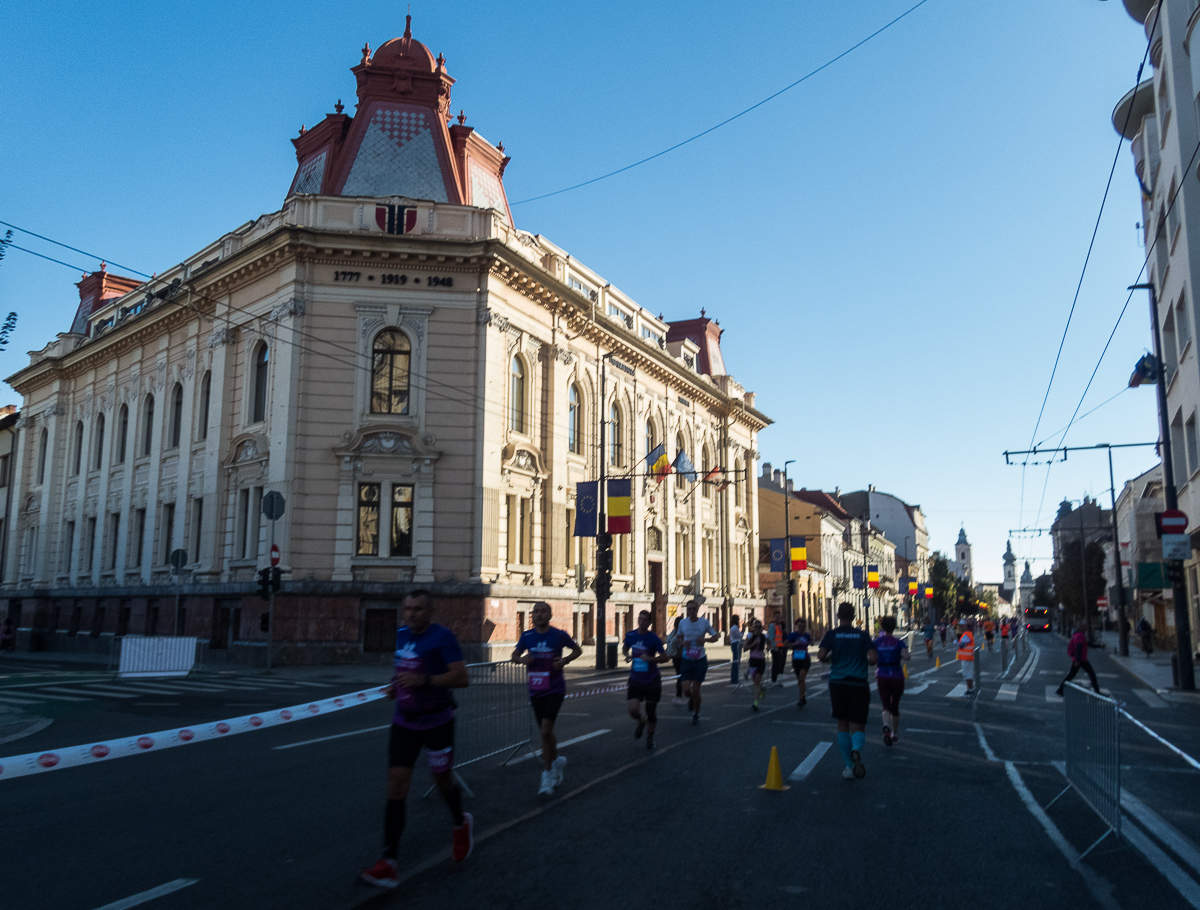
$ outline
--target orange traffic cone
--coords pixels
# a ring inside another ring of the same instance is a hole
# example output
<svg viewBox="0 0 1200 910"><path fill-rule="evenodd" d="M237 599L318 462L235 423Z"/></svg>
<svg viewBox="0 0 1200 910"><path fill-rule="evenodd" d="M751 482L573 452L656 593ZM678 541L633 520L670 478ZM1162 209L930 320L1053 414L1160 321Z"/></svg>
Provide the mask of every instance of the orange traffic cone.
<svg viewBox="0 0 1200 910"><path fill-rule="evenodd" d="M759 789L775 791L784 791L790 788L783 784L781 770L779 762L777 747L772 747L766 781Z"/></svg>
<svg viewBox="0 0 1200 910"><path fill-rule="evenodd" d="M935 668L940 668L941 666L940 660L940 656L938 656L935 660Z"/></svg>

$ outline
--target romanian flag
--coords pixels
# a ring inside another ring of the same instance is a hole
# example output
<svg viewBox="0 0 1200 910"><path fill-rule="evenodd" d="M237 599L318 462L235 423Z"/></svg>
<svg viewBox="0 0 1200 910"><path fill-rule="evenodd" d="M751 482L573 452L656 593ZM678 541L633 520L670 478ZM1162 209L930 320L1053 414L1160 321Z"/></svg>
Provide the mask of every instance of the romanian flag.
<svg viewBox="0 0 1200 910"><path fill-rule="evenodd" d="M927 599L933 599L933 586L927 586L924 590L924 597Z"/></svg>
<svg viewBox="0 0 1200 910"><path fill-rule="evenodd" d="M876 589L879 587L879 571L877 565L867 565L867 588Z"/></svg>
<svg viewBox="0 0 1200 910"><path fill-rule="evenodd" d="M914 580L910 580L908 584L908 593L914 596L917 594L918 588L918 583Z"/></svg>
<svg viewBox="0 0 1200 910"><path fill-rule="evenodd" d="M802 537L792 537L790 543L790 554L791 568L793 571L807 569L807 563L806 539Z"/></svg>
<svg viewBox="0 0 1200 910"><path fill-rule="evenodd" d="M628 534L631 530L630 505L631 491L631 479L625 479L607 480L607 529L609 534Z"/></svg>
<svg viewBox="0 0 1200 910"><path fill-rule="evenodd" d="M672 469L669 460L666 455L665 442L657 446L646 458L646 464L649 472L655 476L660 483Z"/></svg>

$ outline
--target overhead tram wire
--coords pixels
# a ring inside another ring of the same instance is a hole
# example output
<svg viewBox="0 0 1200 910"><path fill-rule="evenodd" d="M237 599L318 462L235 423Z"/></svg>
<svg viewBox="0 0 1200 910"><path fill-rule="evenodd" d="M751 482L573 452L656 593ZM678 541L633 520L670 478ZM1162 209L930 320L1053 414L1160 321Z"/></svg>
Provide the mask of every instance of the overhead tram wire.
<svg viewBox="0 0 1200 910"><path fill-rule="evenodd" d="M114 266L118 268L149 279L153 276L105 258L52 239L4 221L0 221L0 224L50 243ZM16 246L12 248L20 249L24 252L28 252L46 259L50 258ZM58 260L49 260L64 265L69 265ZM86 269L76 269L80 271L89 271Z"/></svg>
<svg viewBox="0 0 1200 910"><path fill-rule="evenodd" d="M86 272L88 269L83 269L65 262L25 248L9 242L4 244L5 249L14 249L49 261L72 269L81 272Z"/></svg>
<svg viewBox="0 0 1200 910"><path fill-rule="evenodd" d="M1125 386L1114 395L1097 405L1078 417L1077 420L1080 421L1113 401L1129 390L1130 386ZM1060 434L1064 433L1071 426L1068 424L1052 433L1035 444L1033 448L1039 448Z"/></svg>
<svg viewBox="0 0 1200 910"><path fill-rule="evenodd" d="M1131 288L1125 302L1087 383L1070 421L1062 433L1059 445L1065 443L1066 435L1075 421L1076 417L1089 390L1135 292L1137 288ZM1166 214L1159 224L1152 242L1147 250L1139 273L1132 284L1137 285L1146 271L1150 259L1159 241L1168 231L1167 218L1173 209L1182 189L1182 184L1169 200ZM1199 141L1182 173L1191 173L1200 151ZM1038 512L1039 519L1045 496L1051 467L1048 466Z"/></svg>
<svg viewBox="0 0 1200 910"><path fill-rule="evenodd" d="M1067 335L1070 327L1093 250L1096 237L1124 140L1124 135L1132 115L1133 107L1131 102L1123 127L1119 135L1116 150L1110 170L1077 286L1060 341L1039 414L1030 438L1030 447L1033 447L1056 374ZM1135 93L1142 80L1142 74L1149 55L1161 11L1162 4L1158 3L1156 10L1155 19L1142 60L1139 66L1133 89ZM1022 470L1019 518L1023 515L1023 506L1025 487L1025 467Z"/></svg>
<svg viewBox="0 0 1200 910"><path fill-rule="evenodd" d="M849 48L788 85L747 108L704 130L663 150L600 176L551 192L513 202L513 206L541 200L562 194L591 185L633 169L668 154L701 138L735 121L789 91L850 54L914 12L929 0L920 0L916 4Z"/></svg>

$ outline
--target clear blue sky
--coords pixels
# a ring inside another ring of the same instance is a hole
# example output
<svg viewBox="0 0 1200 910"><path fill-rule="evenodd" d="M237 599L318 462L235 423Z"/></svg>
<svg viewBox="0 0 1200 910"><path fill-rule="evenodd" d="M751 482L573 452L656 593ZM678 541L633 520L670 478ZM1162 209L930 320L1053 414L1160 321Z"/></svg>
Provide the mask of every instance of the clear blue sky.
<svg viewBox="0 0 1200 910"><path fill-rule="evenodd" d="M1002 450L1028 447L1116 146L1110 111L1134 82L1145 38L1117 0L929 0L920 9L848 57L734 124L636 170L571 193L513 208L516 224L560 244L651 310L677 320L706 311L722 321L726 365L776 421L759 439L763 458L778 465L791 457L798 486L850 490L872 484L925 508L934 547L951 550L961 522L973 543L978 578L997 581L1009 528L1047 526L1059 500L1108 495L1104 456L1080 453L1047 475L1043 466L1023 473L1004 464ZM162 271L238 225L280 207L296 166L290 138L321 120L339 98L353 111L355 66L365 40L374 47L404 31L404 3L106 4L50 1L6 8L0 45L4 68L0 218L146 272ZM768 96L860 40L917 2L793 3L413 3L414 36L447 57L456 112L512 156L505 183L513 202L597 176L675 143ZM1138 194L1126 143L1038 439L1066 425L1141 265ZM0 365L8 376L71 322L79 273L12 250L0 266L0 311L18 310L21 323ZM1157 427L1152 390L1128 391L1071 430L1074 444L1154 440ZM1118 393L1150 341L1145 293L1137 293L1082 409ZM1117 456L1118 483L1155 463L1152 449ZM17 234L13 241L86 269L97 262ZM1047 538L1015 538L1018 555L1048 557Z"/></svg>

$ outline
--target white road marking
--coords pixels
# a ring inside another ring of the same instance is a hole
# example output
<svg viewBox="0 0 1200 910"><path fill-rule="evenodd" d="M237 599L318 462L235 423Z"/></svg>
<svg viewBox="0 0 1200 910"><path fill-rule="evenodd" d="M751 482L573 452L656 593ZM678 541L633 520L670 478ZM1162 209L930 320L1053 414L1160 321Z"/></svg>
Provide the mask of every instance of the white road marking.
<svg viewBox="0 0 1200 910"><path fill-rule="evenodd" d="M318 738L309 740L291 743L273 747L273 750L283 750L320 742L366 733L387 729L392 725L388 724Z"/></svg>
<svg viewBox="0 0 1200 910"><path fill-rule="evenodd" d="M1121 910L1113 895L1113 885L1082 862L1078 852L1062 834L1035 799L1025 785L1013 762L1009 761L1004 763L1010 780L1027 809L1041 825L1050 839L1064 856L1071 867L1080 874L1092 895L1106 910Z"/></svg>
<svg viewBox="0 0 1200 910"><path fill-rule="evenodd" d="M967 691L967 685L964 680L957 685L948 693L946 697L951 698L960 698L965 696Z"/></svg>
<svg viewBox="0 0 1200 910"><path fill-rule="evenodd" d="M16 705L31 705L39 703L38 699L23 695L14 696L12 695L4 695L0 697L0 703Z"/></svg>
<svg viewBox="0 0 1200 910"><path fill-rule="evenodd" d="M177 891L197 883L200 879L192 879L180 878L157 887L105 905L95 910L125 910Z"/></svg>
<svg viewBox="0 0 1200 910"><path fill-rule="evenodd" d="M920 694L930 687L935 682L932 680L925 680L911 689L906 689L904 693L905 696L914 696Z"/></svg>
<svg viewBox="0 0 1200 910"><path fill-rule="evenodd" d="M789 775L788 780L795 781L801 781L805 780L831 746L832 742L825 741L817 744L812 751L798 767Z"/></svg>
<svg viewBox="0 0 1200 910"><path fill-rule="evenodd" d="M982 726L978 723L974 724L979 744L983 750L988 761L997 763L998 759L984 736Z"/></svg>
<svg viewBox="0 0 1200 910"><path fill-rule="evenodd" d="M1195 844L1138 799L1127 791L1121 790L1121 807L1140 822L1152 834L1189 866L1196 873L1200 874L1200 853Z"/></svg>
<svg viewBox="0 0 1200 910"><path fill-rule="evenodd" d="M913 728L909 727L904 729L905 733L933 734L944 735L968 735L963 731L938 730L919 728Z"/></svg>
<svg viewBox="0 0 1200 910"><path fill-rule="evenodd" d="M169 688L158 686L139 683L135 684L130 684L121 687L123 690L144 693L160 695L177 695L181 694L181 690L174 688Z"/></svg>
<svg viewBox="0 0 1200 910"><path fill-rule="evenodd" d="M601 729L557 744L557 748L559 749L611 732L609 729ZM541 756L541 749L527 753L513 759L508 764L515 764L525 760Z"/></svg>
<svg viewBox="0 0 1200 910"><path fill-rule="evenodd" d="M1013 683L1007 683L1001 685L995 697L996 700L1014 701L1017 697L1019 690L1019 684Z"/></svg>
<svg viewBox="0 0 1200 910"><path fill-rule="evenodd" d="M1063 702L1063 696L1057 693L1057 688L1059 687L1052 685L1045 685L1045 701L1049 703L1060 704Z"/></svg>
<svg viewBox="0 0 1200 910"><path fill-rule="evenodd" d="M141 694L128 692L123 689L111 689L104 687L97 687L90 686L81 690L67 690L58 688L46 691L77 693L79 691L99 697L110 698L136 698L141 697Z"/></svg>
<svg viewBox="0 0 1200 910"><path fill-rule="evenodd" d="M47 699L59 701L77 702L92 701L92 698L76 695L67 696L67 695L50 694L40 690L31 691L27 694L34 695L40 699Z"/></svg>
<svg viewBox="0 0 1200 910"><path fill-rule="evenodd" d="M1200 770L1200 761L1199 761L1152 730L1144 724L1135 718L1124 708L1120 708L1120 713L1130 721L1154 739L1164 745L1181 758L1192 767Z"/></svg>
<svg viewBox="0 0 1200 910"><path fill-rule="evenodd" d="M1026 664L1013 680L1019 684L1028 682L1032 676L1036 668L1040 654L1040 648L1033 647Z"/></svg>
<svg viewBox="0 0 1200 910"><path fill-rule="evenodd" d="M1123 839L1127 840L1151 865L1155 867L1192 907L1200 910L1200 886L1182 869L1161 850L1150 838L1134 825L1123 825L1121 833Z"/></svg>
<svg viewBox="0 0 1200 910"><path fill-rule="evenodd" d="M1166 708L1168 704L1153 691L1149 689L1139 688L1135 688L1132 692L1136 695L1147 705L1152 708Z"/></svg>

